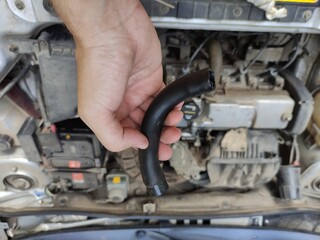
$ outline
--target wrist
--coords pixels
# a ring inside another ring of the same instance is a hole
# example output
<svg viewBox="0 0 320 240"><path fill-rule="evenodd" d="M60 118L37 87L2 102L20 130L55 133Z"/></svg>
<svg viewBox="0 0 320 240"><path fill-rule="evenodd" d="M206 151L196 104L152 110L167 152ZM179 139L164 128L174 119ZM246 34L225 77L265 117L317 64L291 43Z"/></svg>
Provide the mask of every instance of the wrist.
<svg viewBox="0 0 320 240"><path fill-rule="evenodd" d="M67 0L63 1L59 0L51 0L56 11L66 25L69 30L73 35L77 43L77 44L86 45L96 39L103 39L106 34L110 37L110 35L114 34L118 35L118 28L127 23L138 7L142 7L139 0L89 0L91 1L83 0Z"/></svg>

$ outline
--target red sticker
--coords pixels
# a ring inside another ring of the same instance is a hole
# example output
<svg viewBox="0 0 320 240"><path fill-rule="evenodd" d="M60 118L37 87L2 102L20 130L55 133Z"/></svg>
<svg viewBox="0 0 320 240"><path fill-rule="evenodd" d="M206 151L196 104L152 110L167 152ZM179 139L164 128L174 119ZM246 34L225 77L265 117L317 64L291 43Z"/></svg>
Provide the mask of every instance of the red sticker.
<svg viewBox="0 0 320 240"><path fill-rule="evenodd" d="M77 183L82 182L80 183L84 182L84 177L83 173L72 173L72 181L75 182L79 182Z"/></svg>
<svg viewBox="0 0 320 240"><path fill-rule="evenodd" d="M80 168L81 166L81 162L79 161L73 160L69 160L68 164L69 168Z"/></svg>

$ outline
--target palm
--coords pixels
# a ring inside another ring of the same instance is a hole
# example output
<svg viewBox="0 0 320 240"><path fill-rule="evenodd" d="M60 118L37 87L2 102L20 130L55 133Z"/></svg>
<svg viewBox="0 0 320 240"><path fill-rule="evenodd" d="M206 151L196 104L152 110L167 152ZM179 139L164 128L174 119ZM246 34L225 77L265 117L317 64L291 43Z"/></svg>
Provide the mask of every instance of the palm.
<svg viewBox="0 0 320 240"><path fill-rule="evenodd" d="M130 146L134 146L134 141L138 141L142 137L139 131L140 125L146 110L154 98L164 86L162 79L161 52L159 41L156 33L148 17L141 7L137 7L129 19L128 19L119 26L108 33L109 38L95 43L93 47L77 50L77 55L79 82L79 111L80 115L96 134L101 141L107 146L111 146L113 150L118 151ZM171 154L171 149L166 145L178 140L180 133L178 129L170 127L165 129L162 135L160 147L160 159L168 159ZM171 126L177 123L181 117L181 111L173 111L167 118L166 124ZM122 142L128 141L128 145L115 145L114 142Z"/></svg>

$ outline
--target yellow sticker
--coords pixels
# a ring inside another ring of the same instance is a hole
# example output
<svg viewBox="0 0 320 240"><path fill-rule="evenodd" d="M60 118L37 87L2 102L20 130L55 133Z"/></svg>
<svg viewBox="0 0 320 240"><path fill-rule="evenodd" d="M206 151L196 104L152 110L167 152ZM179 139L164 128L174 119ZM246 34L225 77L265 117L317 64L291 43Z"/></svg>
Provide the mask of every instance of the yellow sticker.
<svg viewBox="0 0 320 240"><path fill-rule="evenodd" d="M114 184L118 184L121 183L121 177L117 176L115 177L113 177L112 181Z"/></svg>
<svg viewBox="0 0 320 240"><path fill-rule="evenodd" d="M313 3L313 4L318 2L318 0L276 0L276 2L282 2L297 3Z"/></svg>

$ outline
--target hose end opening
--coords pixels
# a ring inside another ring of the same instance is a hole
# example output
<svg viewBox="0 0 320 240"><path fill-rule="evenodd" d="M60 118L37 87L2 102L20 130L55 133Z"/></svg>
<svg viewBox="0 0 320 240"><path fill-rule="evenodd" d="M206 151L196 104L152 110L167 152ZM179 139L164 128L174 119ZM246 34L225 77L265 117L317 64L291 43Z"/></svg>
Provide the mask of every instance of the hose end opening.
<svg viewBox="0 0 320 240"><path fill-rule="evenodd" d="M150 196L153 196L158 197L164 195L165 193L168 189L169 188L167 182L165 181L163 182L159 182L161 183L151 186L147 186L147 191Z"/></svg>
<svg viewBox="0 0 320 240"><path fill-rule="evenodd" d="M213 71L209 70L208 72L209 76L208 78L209 84L211 88L212 91L214 91L216 87L215 79L215 75Z"/></svg>

